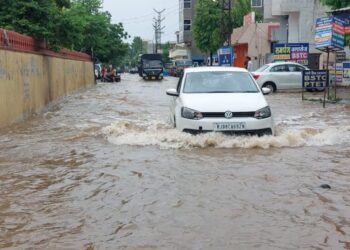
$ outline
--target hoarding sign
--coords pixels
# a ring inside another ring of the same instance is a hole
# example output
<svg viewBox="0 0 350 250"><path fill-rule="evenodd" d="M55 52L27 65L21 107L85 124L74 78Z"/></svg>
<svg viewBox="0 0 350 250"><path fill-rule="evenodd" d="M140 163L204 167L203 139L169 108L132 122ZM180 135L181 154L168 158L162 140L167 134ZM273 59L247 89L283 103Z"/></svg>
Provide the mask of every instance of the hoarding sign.
<svg viewBox="0 0 350 250"><path fill-rule="evenodd" d="M318 18L316 22L316 26L315 43L315 47L324 47L331 46L332 40L332 29L333 21L331 17L325 17L321 18Z"/></svg>
<svg viewBox="0 0 350 250"><path fill-rule="evenodd" d="M233 60L234 56L233 49L230 47L223 47L218 50L219 64L221 66L228 66L228 67L233 65Z"/></svg>
<svg viewBox="0 0 350 250"><path fill-rule="evenodd" d="M350 62L344 62L343 65L343 78L350 80Z"/></svg>
<svg viewBox="0 0 350 250"><path fill-rule="evenodd" d="M336 63L336 82L339 83L337 84L342 83L343 79L343 63Z"/></svg>
<svg viewBox="0 0 350 250"><path fill-rule="evenodd" d="M324 48L331 47L344 48L344 35L345 37L344 21L340 18L332 16L328 17L318 18L316 21L315 45L316 48Z"/></svg>
<svg viewBox="0 0 350 250"><path fill-rule="evenodd" d="M304 89L311 89L328 87L328 71L326 70L306 70L304 71L303 72L303 78L302 85Z"/></svg>
<svg viewBox="0 0 350 250"><path fill-rule="evenodd" d="M280 43L276 43L278 44L274 44L273 51L274 57L274 61L287 61L299 63L303 65L308 65L309 49L309 44L307 43L286 43L288 44Z"/></svg>
<svg viewBox="0 0 350 250"><path fill-rule="evenodd" d="M344 29L345 42L345 46L349 46L350 40L350 17L349 13L339 13L341 14L336 14L335 16L343 21Z"/></svg>

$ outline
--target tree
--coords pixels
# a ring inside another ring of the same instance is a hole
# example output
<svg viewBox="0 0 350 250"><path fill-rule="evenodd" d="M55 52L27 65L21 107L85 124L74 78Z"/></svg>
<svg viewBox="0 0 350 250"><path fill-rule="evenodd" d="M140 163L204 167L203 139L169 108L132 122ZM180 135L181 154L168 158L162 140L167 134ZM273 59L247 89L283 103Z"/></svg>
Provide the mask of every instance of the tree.
<svg viewBox="0 0 350 250"><path fill-rule="evenodd" d="M243 22L244 16L252 12L251 3L251 1L249 0L236 0L232 11L233 19L233 28L237 28L243 26ZM256 21L259 22L263 20L263 16L259 13L256 13Z"/></svg>
<svg viewBox="0 0 350 250"><path fill-rule="evenodd" d="M64 47L88 53L106 62L118 61L127 53L127 46L123 41L127 36L122 24L112 24L111 19L111 15L107 12L101 12L102 0L2 0L0 7L0 27L31 36L39 40L45 40L49 45L51 49L59 50L60 48Z"/></svg>
<svg viewBox="0 0 350 250"><path fill-rule="evenodd" d="M38 39L44 39L49 42L53 42L55 40L55 36L52 31L55 29L55 25L59 16L59 9L56 4L55 0L18 0L14 1L10 0L5 0L5 2L1 4L0 11L0 26L21 33L32 36Z"/></svg>
<svg viewBox="0 0 350 250"><path fill-rule="evenodd" d="M194 39L198 48L202 51L210 54L210 63L212 66L212 58L213 54L220 46L220 29L219 25L220 21L220 9L217 3L212 0L200 0L197 4L196 11L196 15L194 20L193 29Z"/></svg>
<svg viewBox="0 0 350 250"><path fill-rule="evenodd" d="M146 47L145 49L144 43L141 37L136 36L136 37L133 38L133 41L130 47L130 51L129 58L130 62L133 67L137 65L138 61L138 58L140 54L144 54L146 51Z"/></svg>
<svg viewBox="0 0 350 250"><path fill-rule="evenodd" d="M168 43L162 45L162 58L164 62L165 63L169 63L170 61L169 55L171 47L171 45L168 41Z"/></svg>
<svg viewBox="0 0 350 250"><path fill-rule="evenodd" d="M321 0L323 4L330 6L333 9L337 9L341 8L348 7L350 6L350 0Z"/></svg>

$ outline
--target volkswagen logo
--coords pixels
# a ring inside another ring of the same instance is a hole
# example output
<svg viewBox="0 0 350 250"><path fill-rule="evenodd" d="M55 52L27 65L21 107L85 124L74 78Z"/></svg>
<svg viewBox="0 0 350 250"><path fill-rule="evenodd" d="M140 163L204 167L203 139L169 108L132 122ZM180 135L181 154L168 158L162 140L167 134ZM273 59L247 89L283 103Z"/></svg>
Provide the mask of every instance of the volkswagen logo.
<svg viewBox="0 0 350 250"><path fill-rule="evenodd" d="M226 113L225 111L225 118L230 119L233 117L233 113L231 111L227 111Z"/></svg>

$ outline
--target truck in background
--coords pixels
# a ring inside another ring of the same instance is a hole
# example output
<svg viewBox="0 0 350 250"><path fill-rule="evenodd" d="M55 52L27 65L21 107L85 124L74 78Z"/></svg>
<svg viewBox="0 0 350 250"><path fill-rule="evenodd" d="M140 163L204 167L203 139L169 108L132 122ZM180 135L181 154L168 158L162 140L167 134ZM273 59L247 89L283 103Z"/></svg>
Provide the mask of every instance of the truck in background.
<svg viewBox="0 0 350 250"><path fill-rule="evenodd" d="M163 63L161 54L144 54L140 56L139 66L138 69L140 77L143 77L144 80L162 80L163 78L163 69L164 65Z"/></svg>

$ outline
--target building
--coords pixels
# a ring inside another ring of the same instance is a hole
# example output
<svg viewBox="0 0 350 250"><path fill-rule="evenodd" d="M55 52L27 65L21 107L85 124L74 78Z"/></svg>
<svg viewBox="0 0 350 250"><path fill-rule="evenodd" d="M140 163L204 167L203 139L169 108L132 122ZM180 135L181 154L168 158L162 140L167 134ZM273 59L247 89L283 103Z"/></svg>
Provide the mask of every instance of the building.
<svg viewBox="0 0 350 250"><path fill-rule="evenodd" d="M234 30L231 36L231 42L234 49L235 55L234 66L239 67L245 67L245 62L246 56L251 57L253 64L253 68L256 69L260 67L269 62L269 56L271 52L271 43L273 39L273 31L281 26L277 23L255 23L253 18L249 23L245 21L245 25L241 27ZM248 14L245 19L251 15L252 14Z"/></svg>
<svg viewBox="0 0 350 250"><path fill-rule="evenodd" d="M284 43L301 43L305 42L310 44L309 66L313 68L319 68L322 63L322 58L320 58L321 52L315 49L314 43L315 27L316 18L326 16L327 7L321 4L320 0L264 0L263 4L264 22L277 22L281 25L279 29L275 30L274 35L275 42Z"/></svg>
<svg viewBox="0 0 350 250"><path fill-rule="evenodd" d="M201 52L196 46L193 36L193 24L196 12L195 9L197 0L179 0L179 23L180 25L178 35L178 44L184 44L181 49L185 48L188 53L188 59L192 59L194 61L202 62L206 60L206 54Z"/></svg>

